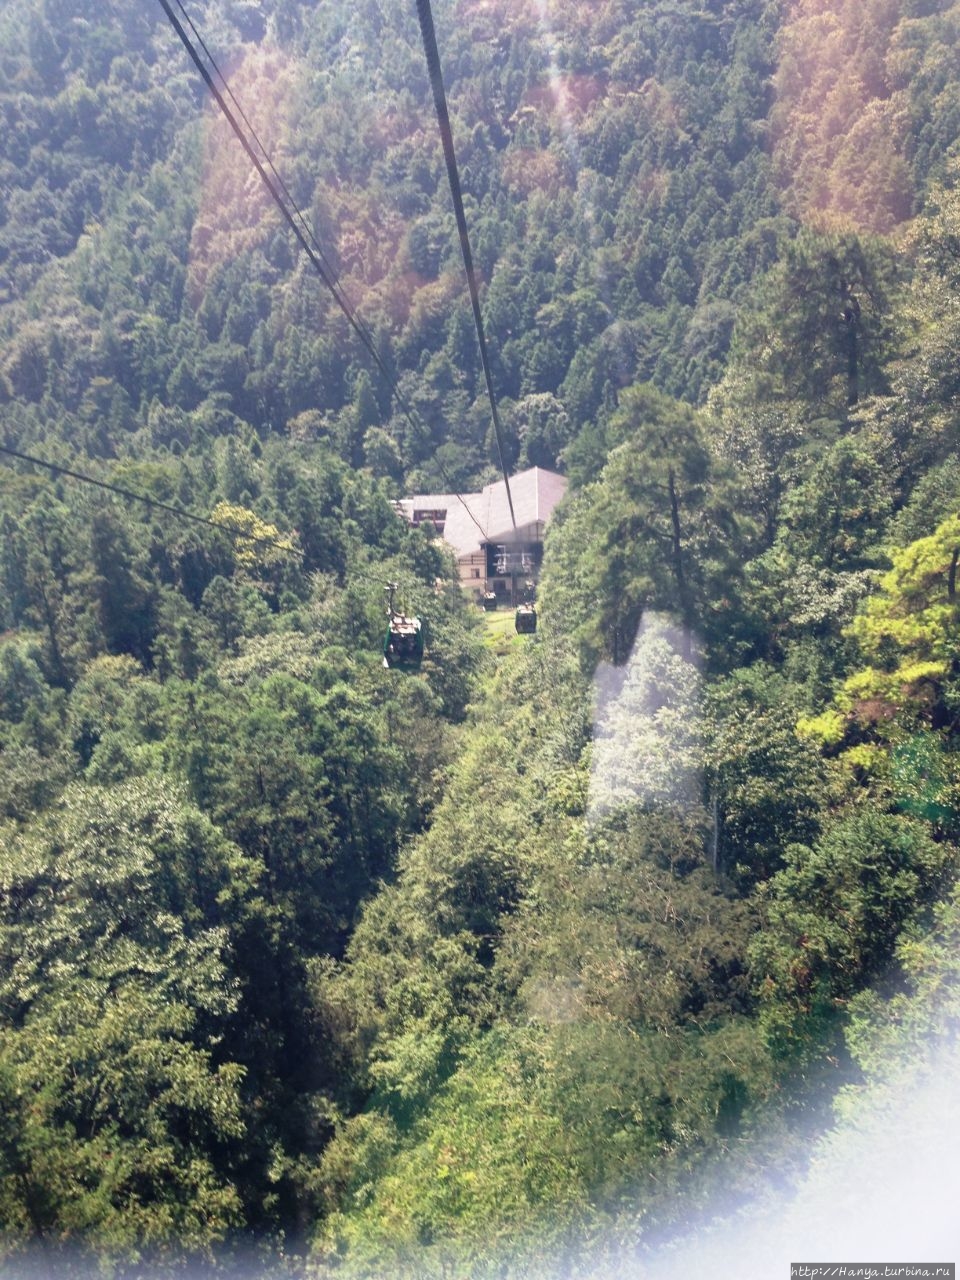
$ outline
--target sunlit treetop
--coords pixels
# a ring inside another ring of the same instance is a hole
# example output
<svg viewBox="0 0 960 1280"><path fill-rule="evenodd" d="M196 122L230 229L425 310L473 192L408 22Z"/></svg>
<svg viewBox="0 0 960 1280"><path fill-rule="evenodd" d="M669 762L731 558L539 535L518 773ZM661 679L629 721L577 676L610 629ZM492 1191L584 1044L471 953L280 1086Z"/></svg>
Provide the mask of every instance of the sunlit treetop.
<svg viewBox="0 0 960 1280"><path fill-rule="evenodd" d="M252 569L258 565L265 566L275 564L284 555L296 554L296 547L290 537L284 537L275 525L262 519L249 509L235 503L221 502L212 510L210 518L232 536L235 556L239 566L245 569Z"/></svg>

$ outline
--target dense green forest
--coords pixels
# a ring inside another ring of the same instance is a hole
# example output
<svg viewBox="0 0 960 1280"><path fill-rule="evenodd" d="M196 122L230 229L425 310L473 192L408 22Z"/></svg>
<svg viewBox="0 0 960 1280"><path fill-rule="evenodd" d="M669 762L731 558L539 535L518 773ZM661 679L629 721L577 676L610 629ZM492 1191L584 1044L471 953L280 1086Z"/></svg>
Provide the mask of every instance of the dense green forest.
<svg viewBox="0 0 960 1280"><path fill-rule="evenodd" d="M908 1091L958 1029L960 770L960 190L960 7L947 0L745 0L437 1L435 12L509 466L562 470L571 486L548 531L535 634L495 651L443 545L395 516L403 493L469 490L497 478L497 456L413 4L190 0L188 6L377 348L378 368L299 250L156 5L130 0L6 0L0 12L0 745L0 1269L111 1276L252 1274L307 1278L586 1274L586 1265L684 1238L698 1216L741 1210L803 1177L803 1134L837 1137L894 1072ZM390 580L424 622L428 652L418 675L383 669L384 583Z"/></svg>

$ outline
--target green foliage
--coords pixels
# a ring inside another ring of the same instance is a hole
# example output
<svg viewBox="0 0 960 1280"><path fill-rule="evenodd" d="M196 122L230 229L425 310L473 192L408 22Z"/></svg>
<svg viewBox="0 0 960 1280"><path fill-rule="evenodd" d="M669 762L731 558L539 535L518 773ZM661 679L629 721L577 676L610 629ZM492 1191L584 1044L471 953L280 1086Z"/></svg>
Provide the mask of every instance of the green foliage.
<svg viewBox="0 0 960 1280"><path fill-rule="evenodd" d="M39 1234L95 1247L103 1256L132 1260L155 1251L177 1258L208 1250L240 1221L240 1197L222 1167L222 1145L242 1138L241 1067L222 1058L217 1047L238 1000L228 958L228 930L253 882L250 866L173 787L133 782L111 791L76 787L66 792L55 810L19 834L7 828L4 837L0 1051L5 1092L1 1213L8 1242Z"/></svg>
<svg viewBox="0 0 960 1280"><path fill-rule="evenodd" d="M822 442L820 456L809 465L802 480L785 496L781 504L779 543L798 561L830 573L848 573L874 566L879 559L877 544L893 507L892 483L880 443L864 435L848 435L833 443Z"/></svg>
<svg viewBox="0 0 960 1280"><path fill-rule="evenodd" d="M824 762L809 741L797 735L789 710L802 702L802 691L778 673L758 663L712 684L706 697L708 792L715 824L716 860L722 871L742 887L765 879L779 868L784 848L796 842L807 843L817 835L825 811L836 796Z"/></svg>
<svg viewBox="0 0 960 1280"><path fill-rule="evenodd" d="M277 527L259 519L255 513L235 504L223 502L217 505L211 514L212 521L221 526L234 538L234 555L239 566L249 571L258 565L267 565L277 562L284 552L293 553L293 544L289 539L283 540Z"/></svg>
<svg viewBox="0 0 960 1280"><path fill-rule="evenodd" d="M885 244L848 235L823 235L805 231L784 247L781 261L757 285L754 305L740 312L731 353L733 366L748 366L757 385L758 398L788 403L801 400L815 416L839 417L866 396L885 390L883 363L892 351L892 312L897 282L890 251Z"/></svg>
<svg viewBox="0 0 960 1280"><path fill-rule="evenodd" d="M891 553L892 567L880 580L879 591L870 598L850 629L868 663L867 668L850 676L844 686L844 700L902 702L904 698L937 700L946 677L952 673L955 654L952 641L958 616L956 581L960 547L960 516L952 516L941 523L933 534Z"/></svg>
<svg viewBox="0 0 960 1280"><path fill-rule="evenodd" d="M320 1270L362 1277L387 1264L399 1276L422 1274L423 1267L449 1267L482 1275L535 1248L538 1258L558 1256L578 1230L588 1230L592 1239L629 1203L634 1236L671 1222L674 1196L695 1150L716 1149L735 1128L751 1090L764 1091L765 1057L736 1023L711 1035L638 1036L618 1022L574 1021L506 1028L483 1037L441 1091L409 1147L394 1155L390 1144L380 1148L376 1183L351 1183L340 1203L350 1208L331 1216L314 1249ZM324 1162L329 1177L341 1165L355 1129L337 1137ZM642 1171L655 1159L659 1172L656 1186L641 1185ZM371 1122L367 1120L358 1135L366 1141Z"/></svg>
<svg viewBox="0 0 960 1280"><path fill-rule="evenodd" d="M855 997L847 1039L852 1053L868 1077L882 1079L885 1067L892 1061L908 1068L918 1059L922 1061L942 1043L949 1042L955 1033L957 1017L958 979L957 964L958 891L955 885L934 908L928 927L903 933L897 945L896 958L904 978L904 988L887 999L875 991L866 991Z"/></svg>
<svg viewBox="0 0 960 1280"><path fill-rule="evenodd" d="M920 917L924 907L956 872L956 854L949 845L934 842L921 822L866 810L836 822L813 847L794 845L785 850L785 867L769 881L761 898L764 926L752 947L752 961L763 1003L762 1020L775 1051L804 1058L825 1051L835 1042L841 1009L853 994L867 984L882 981L893 962L895 946L906 928Z"/></svg>
<svg viewBox="0 0 960 1280"><path fill-rule="evenodd" d="M859 660L867 663L849 672L828 708L816 716L800 718L800 732L843 751L843 759L857 768L882 776L907 807L919 805L949 824L954 784L953 742L956 725L955 657L951 638L956 626L955 578L960 547L960 522L952 515L931 535L889 552L893 567L881 576L877 591L867 599L847 630L857 643ZM918 727L926 730L926 738L916 736Z"/></svg>
<svg viewBox="0 0 960 1280"><path fill-rule="evenodd" d="M691 640L719 624L717 596L732 590L739 541L743 536L734 513L735 489L728 474L712 455L699 414L649 387L633 387L623 395L620 409L610 422L618 442L598 479L580 492L554 527L542 590L545 612L578 640L588 667L603 655L619 665L627 658L642 614L648 610L672 614Z"/></svg>
<svg viewBox="0 0 960 1280"><path fill-rule="evenodd" d="M536 13L480 7L441 40L509 464L566 470L572 494L549 530L536 636L492 654L441 547L394 516L396 496L486 483L495 454L413 16L370 7L206 3L203 27L415 417L411 421L245 170L158 11L119 0L8 4L0 19L0 432L3 444L209 518L219 529L11 462L0 473L0 1229L11 1252L42 1238L57 1264L76 1245L103 1271L209 1265L242 1233L263 1232L276 1266L353 1274L500 1271L503 1251L570 1252L572 1232L611 1226L624 1243L675 1232L746 1149L745 1195L766 1154L755 1127L842 1036L869 1076L888 1045L910 1072L921 1031L954 1019L952 880L958 802L955 591L959 203L948 159L958 116L956 14L944 6L746 4L725 12L553 4ZM423 620L428 650L417 675L382 670L385 580ZM291 1260L306 1237L317 1242L311 1262Z"/></svg>

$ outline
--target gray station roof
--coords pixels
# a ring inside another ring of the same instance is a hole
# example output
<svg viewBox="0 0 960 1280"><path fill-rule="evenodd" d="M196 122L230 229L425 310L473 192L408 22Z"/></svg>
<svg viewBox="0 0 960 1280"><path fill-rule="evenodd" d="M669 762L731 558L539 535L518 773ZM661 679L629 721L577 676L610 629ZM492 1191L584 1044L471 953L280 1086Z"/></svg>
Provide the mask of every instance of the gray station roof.
<svg viewBox="0 0 960 1280"><path fill-rule="evenodd" d="M514 537L505 483L501 480L486 486L479 494L428 494L402 499L399 505L408 520L418 524L422 518L433 518L429 513L446 512L445 516L435 522L443 524L443 538L461 557L478 551L483 543L508 543ZM533 526L546 523L568 487L566 477L535 466L510 478L510 488L518 533L535 536Z"/></svg>

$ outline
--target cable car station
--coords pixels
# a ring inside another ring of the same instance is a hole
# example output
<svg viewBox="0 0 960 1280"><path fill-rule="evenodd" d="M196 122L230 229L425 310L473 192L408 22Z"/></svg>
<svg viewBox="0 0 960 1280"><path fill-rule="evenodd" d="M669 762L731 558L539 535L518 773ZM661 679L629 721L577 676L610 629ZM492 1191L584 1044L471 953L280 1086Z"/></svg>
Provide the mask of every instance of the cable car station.
<svg viewBox="0 0 960 1280"><path fill-rule="evenodd" d="M398 513L415 527L429 525L456 554L461 587L484 609L520 606L532 602L542 562L544 533L553 512L566 490L568 480L559 474L535 467L510 477L510 487L517 527L513 527L506 487L503 479L486 486L477 494L439 494L419 495L402 499L397 504Z"/></svg>

